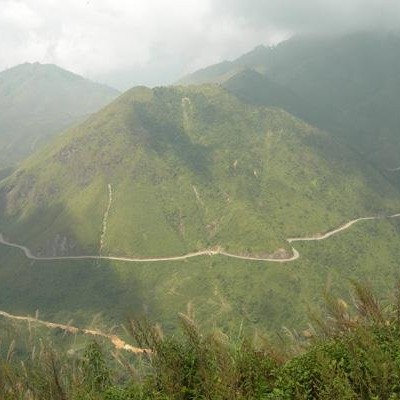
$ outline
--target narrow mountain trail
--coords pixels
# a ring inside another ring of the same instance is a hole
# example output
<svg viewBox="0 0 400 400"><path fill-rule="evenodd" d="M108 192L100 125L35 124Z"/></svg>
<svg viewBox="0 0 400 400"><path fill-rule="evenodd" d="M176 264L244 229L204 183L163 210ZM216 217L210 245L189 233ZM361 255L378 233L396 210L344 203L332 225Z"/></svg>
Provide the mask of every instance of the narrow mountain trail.
<svg viewBox="0 0 400 400"><path fill-rule="evenodd" d="M196 187L197 186L192 185L193 190L196 197L197 202L201 204L200 205L204 206L204 202L202 200Z"/></svg>
<svg viewBox="0 0 400 400"><path fill-rule="evenodd" d="M222 247L218 247L201 251L189 253L185 255L169 257L143 258L139 258L93 255L47 257L45 256L35 256L30 249L25 246L7 241L0 232L0 244L19 249L23 251L26 257L33 260L42 261L71 260L83 260L87 259L96 260L107 260L129 262L144 263L170 261L181 261L196 257L205 256L215 256L219 255L231 258L253 261L261 261L279 263L285 263L292 262L300 258L300 253L292 246L292 255L285 258L280 258L268 257L264 258L251 256L233 254L224 251ZM332 236L336 235L348 229L355 224L361 221L391 219L400 217L400 213L389 216L363 217L352 220L341 226L324 234L319 234L308 237L298 237L285 239L290 243L308 241L318 241L325 240Z"/></svg>
<svg viewBox="0 0 400 400"><path fill-rule="evenodd" d="M12 320L21 321L44 326L50 329L60 329L67 333L74 334L82 334L92 336L101 337L106 339L110 341L116 349L121 350L125 350L132 353L137 354L151 353L151 350L138 348L128 344L116 335L112 334L108 334L98 330L85 329L79 328L69 325L60 324L41 320L36 318L30 317L26 317L13 315L8 313L4 311L0 311L0 316Z"/></svg>
<svg viewBox="0 0 400 400"><path fill-rule="evenodd" d="M192 105L190 98L186 97L185 97L181 99L182 113L183 126L185 131L188 132L190 131L190 109Z"/></svg>
<svg viewBox="0 0 400 400"><path fill-rule="evenodd" d="M105 239L107 231L107 226L108 218L112 203L113 198L112 195L112 189L111 184L108 184L108 203L103 217L102 230L100 239L100 243L99 254L101 255L103 249L105 245Z"/></svg>

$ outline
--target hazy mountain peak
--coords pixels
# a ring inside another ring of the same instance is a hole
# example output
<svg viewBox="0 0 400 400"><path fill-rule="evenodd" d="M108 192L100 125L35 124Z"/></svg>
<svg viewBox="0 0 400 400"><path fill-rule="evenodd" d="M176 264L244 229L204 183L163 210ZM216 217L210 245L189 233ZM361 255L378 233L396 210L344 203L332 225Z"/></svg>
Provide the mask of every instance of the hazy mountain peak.
<svg viewBox="0 0 400 400"><path fill-rule="evenodd" d="M119 95L118 91L103 85L93 82L53 64L41 64L37 62L20 64L0 73L0 166L7 165L23 158L28 154L36 149L44 138L60 132L72 124L81 121L87 115L97 111Z"/></svg>
<svg viewBox="0 0 400 400"><path fill-rule="evenodd" d="M262 44L260 44L254 48L250 51L244 54L235 60L234 62L238 62L245 61L247 62L251 60L256 60L256 59L261 57L262 58L267 56L270 54L272 47L268 47Z"/></svg>
<svg viewBox="0 0 400 400"><path fill-rule="evenodd" d="M106 85L101 84L87 79L82 76L67 70L55 64L43 64L39 62L30 63L29 61L12 67L1 72L0 73L0 84L8 80L32 79L33 78L39 81L39 79L50 81L49 80L57 81L57 79L68 82L81 82L83 81L92 83L94 85L98 85L113 91L117 94L119 91Z"/></svg>

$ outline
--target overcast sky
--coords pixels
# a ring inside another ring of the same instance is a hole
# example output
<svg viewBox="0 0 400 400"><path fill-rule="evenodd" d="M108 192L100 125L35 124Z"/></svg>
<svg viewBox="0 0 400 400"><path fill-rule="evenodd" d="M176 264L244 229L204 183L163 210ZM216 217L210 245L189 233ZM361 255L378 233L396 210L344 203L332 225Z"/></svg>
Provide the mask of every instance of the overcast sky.
<svg viewBox="0 0 400 400"><path fill-rule="evenodd" d="M94 80L105 82L120 89L125 89L138 84L151 85L169 83L194 70L222 60L235 58L259 44L274 44L294 34L369 29L396 29L400 24L400 0L0 0L0 71L23 62L53 63Z"/></svg>

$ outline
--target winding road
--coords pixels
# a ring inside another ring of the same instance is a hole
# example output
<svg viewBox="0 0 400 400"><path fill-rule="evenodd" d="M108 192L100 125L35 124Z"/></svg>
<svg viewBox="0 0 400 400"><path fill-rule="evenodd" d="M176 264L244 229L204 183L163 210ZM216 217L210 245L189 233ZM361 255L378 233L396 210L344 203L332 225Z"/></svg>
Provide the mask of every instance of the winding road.
<svg viewBox="0 0 400 400"><path fill-rule="evenodd" d="M4 237L0 232L0 244L15 248L22 250L27 258L40 261L71 260L83 260L87 259L96 260L107 260L127 262L144 263L168 261L180 261L202 256L214 256L218 255L238 259L253 261L261 261L279 263L285 263L294 261L300 258L300 253L292 246L292 255L285 258L268 257L264 258L244 255L238 255L230 253L224 251L222 247L218 247L214 249L209 249L197 252L189 253L185 255L169 257L145 258L139 258L93 255L67 256L58 256L54 257L48 256L35 256L30 249L25 246L7 241ZM400 213L388 216L363 217L352 220L341 226L324 234L319 234L307 237L298 237L286 239L288 243L311 241L317 241L324 240L348 229L353 225L361 221L372 220L392 219L400 217Z"/></svg>
<svg viewBox="0 0 400 400"><path fill-rule="evenodd" d="M107 334L103 332L98 330L84 329L79 328L69 325L59 324L51 322L41 320L36 318L30 317L25 317L13 315L3 311L0 311L0 316L8 319L25 322L37 324L44 326L51 329L60 329L67 333L74 334L81 334L93 336L102 337L109 340L113 345L116 349L120 349L128 351L132 353L137 354L151 353L151 351L147 349L143 349L135 347L127 343L117 336L113 334Z"/></svg>
<svg viewBox="0 0 400 400"><path fill-rule="evenodd" d="M253 261L263 261L281 263L285 263L295 261L300 257L300 253L292 246L292 256L285 258L262 258L232 254L224 251L222 248L211 249L187 254L182 256L153 258L144 259L136 258L105 256L77 256L41 257L33 255L30 249L24 246L6 241L1 233L0 235L0 244L15 248L22 250L27 258L34 260L46 261L57 260L77 260L88 259L99 260L103 259L130 262L153 262L183 260L195 257L204 256L212 256L219 255L232 258ZM4 311L0 311L0 316L8 319L39 324L51 329L60 329L68 333L75 334L81 334L102 337L110 341L116 349L122 349L135 354L150 354L152 350L138 348L128 344L116 335L112 334L108 334L98 330L85 329L79 328L69 325L59 324L41 320L37 318L12 315ZM352 220L339 227L324 234L318 234L313 236L289 238L287 240L288 243L325 240L348 229L355 224L361 221L400 218L400 213L389 216L375 217L363 217Z"/></svg>

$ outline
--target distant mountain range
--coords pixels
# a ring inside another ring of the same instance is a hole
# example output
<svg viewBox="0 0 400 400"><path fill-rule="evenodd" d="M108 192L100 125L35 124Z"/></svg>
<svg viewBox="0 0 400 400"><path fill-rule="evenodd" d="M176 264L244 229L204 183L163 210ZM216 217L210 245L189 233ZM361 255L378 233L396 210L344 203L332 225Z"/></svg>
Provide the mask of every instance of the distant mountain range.
<svg viewBox="0 0 400 400"><path fill-rule="evenodd" d="M0 73L0 168L15 164L39 148L49 137L62 131L71 125L81 122L90 114L94 113L117 97L119 92L109 87L92 82L72 73L53 65L31 64L26 63L12 68Z"/></svg>
<svg viewBox="0 0 400 400"><path fill-rule="evenodd" d="M386 33L360 33L337 37L296 37L271 48L260 46L232 62L225 62L206 68L184 78L180 83L187 84L198 84L210 82L216 82L223 85L244 100L255 104L281 107L314 125L333 133L344 143L349 145L383 170L400 166L400 122L398 108L400 101L400 35Z"/></svg>

